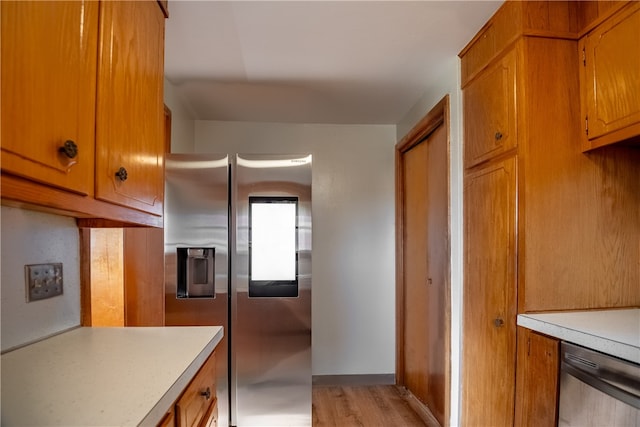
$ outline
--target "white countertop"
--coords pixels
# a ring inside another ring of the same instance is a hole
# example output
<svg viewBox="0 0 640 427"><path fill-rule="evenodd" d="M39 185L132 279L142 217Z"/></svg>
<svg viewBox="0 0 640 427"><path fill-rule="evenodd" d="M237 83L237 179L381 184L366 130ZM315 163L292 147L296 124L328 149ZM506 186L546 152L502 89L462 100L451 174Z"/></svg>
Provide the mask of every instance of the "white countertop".
<svg viewBox="0 0 640 427"><path fill-rule="evenodd" d="M525 314L518 315L517 324L553 337L637 363L640 363L640 308L620 309L547 313Z"/></svg>
<svg viewBox="0 0 640 427"><path fill-rule="evenodd" d="M223 337L222 327L137 327L115 328L79 328L1 355L2 425L56 426L116 426L155 425L159 422Z"/></svg>

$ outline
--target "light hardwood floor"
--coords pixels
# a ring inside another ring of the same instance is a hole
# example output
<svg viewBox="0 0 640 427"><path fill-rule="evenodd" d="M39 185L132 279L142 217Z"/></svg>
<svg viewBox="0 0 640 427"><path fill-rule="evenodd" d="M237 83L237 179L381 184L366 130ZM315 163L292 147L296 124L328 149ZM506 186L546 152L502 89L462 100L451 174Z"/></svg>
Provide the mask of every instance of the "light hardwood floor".
<svg viewBox="0 0 640 427"><path fill-rule="evenodd" d="M426 425L412 409L404 398L401 389L393 385L359 386L337 386L313 385L313 403L312 407L313 427L349 427L353 426L368 427L385 427L392 426L405 427L422 426Z"/></svg>

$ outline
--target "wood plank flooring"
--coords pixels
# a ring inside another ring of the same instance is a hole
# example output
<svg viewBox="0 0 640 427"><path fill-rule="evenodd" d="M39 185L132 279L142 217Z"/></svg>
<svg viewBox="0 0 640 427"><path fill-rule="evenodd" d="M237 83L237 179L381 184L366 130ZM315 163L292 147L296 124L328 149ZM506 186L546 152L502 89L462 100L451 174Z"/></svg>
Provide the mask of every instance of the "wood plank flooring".
<svg viewBox="0 0 640 427"><path fill-rule="evenodd" d="M354 426L367 427L382 427L395 426L410 427L426 425L412 409L404 398L400 389L393 385L357 386L335 386L313 385L313 403L312 407L313 427L350 427Z"/></svg>

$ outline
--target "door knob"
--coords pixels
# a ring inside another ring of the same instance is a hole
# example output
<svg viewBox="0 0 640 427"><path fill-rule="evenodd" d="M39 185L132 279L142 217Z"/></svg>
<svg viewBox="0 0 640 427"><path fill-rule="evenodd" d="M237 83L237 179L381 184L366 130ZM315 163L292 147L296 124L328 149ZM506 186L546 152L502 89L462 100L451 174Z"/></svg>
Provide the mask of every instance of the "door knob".
<svg viewBox="0 0 640 427"><path fill-rule="evenodd" d="M127 180L128 176L127 170L123 167L120 167L116 173L115 174L115 175L119 180L123 182Z"/></svg>
<svg viewBox="0 0 640 427"><path fill-rule="evenodd" d="M208 388L204 391L201 391L200 394L201 396L205 397L206 400L209 400L211 396L211 392L210 387L206 387Z"/></svg>
<svg viewBox="0 0 640 427"><path fill-rule="evenodd" d="M75 142L71 140L67 140L59 149L58 151L66 156L67 158L72 159L76 157L78 153L78 147L75 143Z"/></svg>
<svg viewBox="0 0 640 427"><path fill-rule="evenodd" d="M495 327L502 327L504 324L504 320L501 318L497 318L493 320L493 323Z"/></svg>

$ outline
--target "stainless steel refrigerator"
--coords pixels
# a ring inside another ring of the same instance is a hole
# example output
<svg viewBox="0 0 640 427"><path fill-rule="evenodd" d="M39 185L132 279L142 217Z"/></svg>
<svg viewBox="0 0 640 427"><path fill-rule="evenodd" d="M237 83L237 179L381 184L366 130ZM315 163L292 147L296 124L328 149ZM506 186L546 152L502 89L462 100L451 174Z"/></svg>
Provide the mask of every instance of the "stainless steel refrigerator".
<svg viewBox="0 0 640 427"><path fill-rule="evenodd" d="M223 325L226 334L217 351L217 394L220 426L311 426L311 155L247 155L171 154L166 157L165 214L165 325Z"/></svg>

